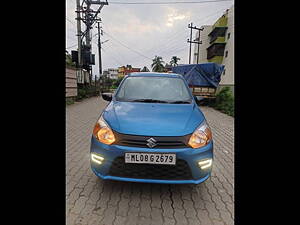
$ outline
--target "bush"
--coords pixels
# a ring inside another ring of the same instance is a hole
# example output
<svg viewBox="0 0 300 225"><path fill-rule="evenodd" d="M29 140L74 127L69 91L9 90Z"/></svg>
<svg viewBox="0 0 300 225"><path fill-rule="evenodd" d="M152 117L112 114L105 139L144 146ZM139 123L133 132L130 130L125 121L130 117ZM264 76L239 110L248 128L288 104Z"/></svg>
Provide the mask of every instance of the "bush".
<svg viewBox="0 0 300 225"><path fill-rule="evenodd" d="M66 101L66 105L70 105L75 103L73 102L75 102L73 98L67 98Z"/></svg>
<svg viewBox="0 0 300 225"><path fill-rule="evenodd" d="M117 88L123 79L123 77L119 77L118 79L113 81L113 86L114 84Z"/></svg>
<svg viewBox="0 0 300 225"><path fill-rule="evenodd" d="M99 95L99 87L91 86L89 87L88 85L87 87L83 86L82 87L78 87L78 93L76 101L77 100L81 100L85 98L89 98L90 97Z"/></svg>
<svg viewBox="0 0 300 225"><path fill-rule="evenodd" d="M118 87L115 85L113 85L109 88L112 89L116 89Z"/></svg>
<svg viewBox="0 0 300 225"><path fill-rule="evenodd" d="M78 91L77 100L81 100L87 97L87 92L85 88L78 88Z"/></svg>
<svg viewBox="0 0 300 225"><path fill-rule="evenodd" d="M212 103L212 107L213 107L216 109L221 111L222 112L231 116L234 116L234 98L231 91L229 87L224 87L216 96L216 98L214 103Z"/></svg>

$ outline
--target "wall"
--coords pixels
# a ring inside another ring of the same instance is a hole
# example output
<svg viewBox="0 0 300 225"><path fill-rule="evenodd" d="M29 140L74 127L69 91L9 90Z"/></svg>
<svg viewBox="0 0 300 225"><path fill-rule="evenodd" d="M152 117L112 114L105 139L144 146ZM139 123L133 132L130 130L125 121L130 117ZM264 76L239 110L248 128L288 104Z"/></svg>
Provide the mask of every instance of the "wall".
<svg viewBox="0 0 300 225"><path fill-rule="evenodd" d="M110 79L118 79L118 69L109 68L108 71L108 75Z"/></svg>
<svg viewBox="0 0 300 225"><path fill-rule="evenodd" d="M220 85L230 86L234 85L234 9L235 8L231 7L228 12L228 16L227 25L228 28L225 35L225 39L226 43L224 53L223 60L222 64L225 65L225 75L223 71L223 73L221 76L221 80ZM228 55L226 58L225 56L227 50L228 51ZM228 33L230 33L230 37L228 40Z"/></svg>
<svg viewBox="0 0 300 225"><path fill-rule="evenodd" d="M73 97L77 96L77 85L76 70L74 69L66 68L66 81L65 79L66 85L66 90L65 88L66 97Z"/></svg>

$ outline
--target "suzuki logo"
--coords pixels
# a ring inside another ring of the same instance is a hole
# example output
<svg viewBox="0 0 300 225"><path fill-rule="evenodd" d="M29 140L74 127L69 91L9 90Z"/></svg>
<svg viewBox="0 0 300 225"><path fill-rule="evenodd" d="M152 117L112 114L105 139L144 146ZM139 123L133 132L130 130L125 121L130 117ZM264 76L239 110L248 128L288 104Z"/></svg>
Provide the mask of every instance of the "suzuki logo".
<svg viewBox="0 0 300 225"><path fill-rule="evenodd" d="M156 146L157 145L156 141L157 142L154 138L150 138L146 141L148 142L147 145L148 147L152 148Z"/></svg>

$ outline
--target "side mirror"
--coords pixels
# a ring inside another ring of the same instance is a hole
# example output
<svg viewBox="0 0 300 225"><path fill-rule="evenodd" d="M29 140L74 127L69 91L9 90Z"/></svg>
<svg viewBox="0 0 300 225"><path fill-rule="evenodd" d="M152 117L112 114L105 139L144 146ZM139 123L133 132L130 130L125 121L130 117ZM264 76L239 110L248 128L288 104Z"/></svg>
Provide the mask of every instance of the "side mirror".
<svg viewBox="0 0 300 225"><path fill-rule="evenodd" d="M204 98L200 96L193 96L196 103L198 105L203 102Z"/></svg>
<svg viewBox="0 0 300 225"><path fill-rule="evenodd" d="M111 101L112 99L112 93L102 93L102 98L106 101Z"/></svg>

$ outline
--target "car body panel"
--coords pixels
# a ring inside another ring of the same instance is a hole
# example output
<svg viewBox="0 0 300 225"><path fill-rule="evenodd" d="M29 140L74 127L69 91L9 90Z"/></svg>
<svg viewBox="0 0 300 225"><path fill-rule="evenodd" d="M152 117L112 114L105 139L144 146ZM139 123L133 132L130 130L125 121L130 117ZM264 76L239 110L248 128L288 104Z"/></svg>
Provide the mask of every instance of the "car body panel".
<svg viewBox="0 0 300 225"><path fill-rule="evenodd" d="M153 103L129 102L117 102L112 101L105 110L103 114L104 118L112 129L120 133L136 135L155 136L183 136L194 132L194 130L204 121L204 116L195 103L189 104L175 104Z"/></svg>

